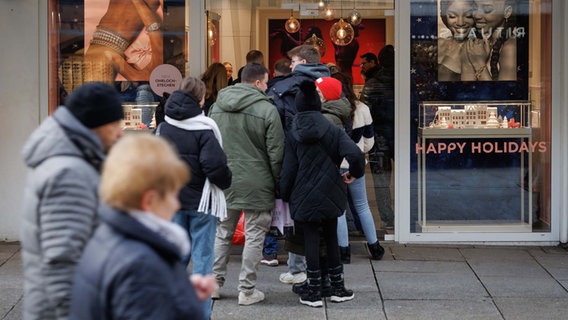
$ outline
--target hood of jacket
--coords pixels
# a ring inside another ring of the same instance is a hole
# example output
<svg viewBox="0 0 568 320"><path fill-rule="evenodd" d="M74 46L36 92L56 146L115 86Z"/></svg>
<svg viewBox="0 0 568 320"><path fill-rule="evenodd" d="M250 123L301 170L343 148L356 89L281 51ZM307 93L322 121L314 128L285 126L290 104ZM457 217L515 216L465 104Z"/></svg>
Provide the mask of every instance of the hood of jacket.
<svg viewBox="0 0 568 320"><path fill-rule="evenodd" d="M339 118L343 122L348 119L351 115L351 106L347 98L343 97L337 100L333 100L322 103L322 113L328 113L333 115Z"/></svg>
<svg viewBox="0 0 568 320"><path fill-rule="evenodd" d="M23 147L22 154L25 164L31 168L35 168L47 159L56 156L69 156L84 157L87 153L91 161L101 163L105 156L101 140L95 133L82 124L70 113L66 107L60 106L51 117L47 118L32 134Z"/></svg>
<svg viewBox="0 0 568 320"><path fill-rule="evenodd" d="M300 64L296 66L291 74L294 75L302 75L306 77L310 78L314 80L323 77L330 77L330 72L326 65L319 63L308 63L304 64Z"/></svg>
<svg viewBox="0 0 568 320"><path fill-rule="evenodd" d="M216 101L212 108L218 107L225 112L240 112L254 104L263 101L272 104L272 100L265 93L255 86L251 84L241 83L236 84L225 88L220 91Z"/></svg>
<svg viewBox="0 0 568 320"><path fill-rule="evenodd" d="M297 113L292 124L292 137L298 142L310 144L320 140L328 131L332 125L319 111L307 111Z"/></svg>
<svg viewBox="0 0 568 320"><path fill-rule="evenodd" d="M175 90L167 100L165 107L165 115L173 119L178 120L183 120L194 117L198 115L202 114L203 111L200 106L199 102L195 96L189 92L182 90Z"/></svg>

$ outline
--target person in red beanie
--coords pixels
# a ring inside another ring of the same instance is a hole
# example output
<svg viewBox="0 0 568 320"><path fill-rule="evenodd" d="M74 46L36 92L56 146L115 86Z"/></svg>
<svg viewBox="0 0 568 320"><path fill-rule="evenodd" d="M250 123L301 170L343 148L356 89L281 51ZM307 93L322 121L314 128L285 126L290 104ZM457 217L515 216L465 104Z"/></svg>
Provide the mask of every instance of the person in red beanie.
<svg viewBox="0 0 568 320"><path fill-rule="evenodd" d="M351 118L353 111L349 102L342 93L342 83L337 79L330 77L322 77L315 80L316 90L318 92L322 106L322 111L324 117L332 123L344 129L349 133L351 129Z"/></svg>

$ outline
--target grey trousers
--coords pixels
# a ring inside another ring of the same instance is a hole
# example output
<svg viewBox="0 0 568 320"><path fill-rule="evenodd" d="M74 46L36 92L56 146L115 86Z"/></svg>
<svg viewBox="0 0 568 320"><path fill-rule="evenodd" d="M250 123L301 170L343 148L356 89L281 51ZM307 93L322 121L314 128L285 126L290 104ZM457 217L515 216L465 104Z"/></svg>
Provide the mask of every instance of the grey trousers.
<svg viewBox="0 0 568 320"><path fill-rule="evenodd" d="M257 211L244 209L245 215L245 242L242 255L242 262L239 280L238 290L246 294L250 294L255 290L258 267L262 258L262 253L265 235L269 230L272 218L272 211ZM227 269L227 264L229 260L230 254L231 241L237 225L241 210L235 210L229 209L227 213L227 220L217 222L217 226L215 244L215 259L213 268L213 272L220 287L224 285Z"/></svg>

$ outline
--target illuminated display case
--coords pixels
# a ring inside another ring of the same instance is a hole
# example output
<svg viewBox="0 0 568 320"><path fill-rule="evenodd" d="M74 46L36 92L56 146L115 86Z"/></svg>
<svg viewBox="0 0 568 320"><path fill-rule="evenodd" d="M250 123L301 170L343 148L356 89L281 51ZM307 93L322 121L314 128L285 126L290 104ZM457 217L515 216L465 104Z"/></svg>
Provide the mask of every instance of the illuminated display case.
<svg viewBox="0 0 568 320"><path fill-rule="evenodd" d="M460 136L473 134L483 136L484 134L493 135L530 134L531 123L530 119L531 111L531 103L528 101L484 101L480 102L423 102L419 104L419 131L424 135Z"/></svg>
<svg viewBox="0 0 568 320"><path fill-rule="evenodd" d="M532 153L541 146L532 142L531 121L531 103L527 101L482 101L478 102L423 102L419 104L419 123L416 149L418 164L417 170L418 214L416 225L417 232L531 232L533 217L531 213L532 203Z"/></svg>

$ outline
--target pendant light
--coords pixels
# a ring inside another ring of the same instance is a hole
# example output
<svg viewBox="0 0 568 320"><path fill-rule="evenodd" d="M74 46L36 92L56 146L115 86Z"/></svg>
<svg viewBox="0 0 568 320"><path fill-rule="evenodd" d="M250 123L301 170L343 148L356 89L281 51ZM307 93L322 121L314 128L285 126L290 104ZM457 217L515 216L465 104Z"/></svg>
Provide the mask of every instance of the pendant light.
<svg viewBox="0 0 568 320"><path fill-rule="evenodd" d="M334 14L333 9L329 3L328 1L323 11L323 19L329 21L330 21L334 19Z"/></svg>
<svg viewBox="0 0 568 320"><path fill-rule="evenodd" d="M292 34L298 32L300 28L300 23L297 19L293 17L293 10L291 10L291 15L289 19L285 22L285 29L287 32Z"/></svg>
<svg viewBox="0 0 568 320"><path fill-rule="evenodd" d="M362 17L358 10L356 10L355 3L355 1L353 1L353 9L349 14L347 21L353 26L358 26L362 21Z"/></svg>
<svg viewBox="0 0 568 320"><path fill-rule="evenodd" d="M345 46L351 43L354 37L354 30L350 23L345 22L341 17L338 22L334 23L330 29L330 36L333 43L339 46ZM342 15L342 5L340 13Z"/></svg>

